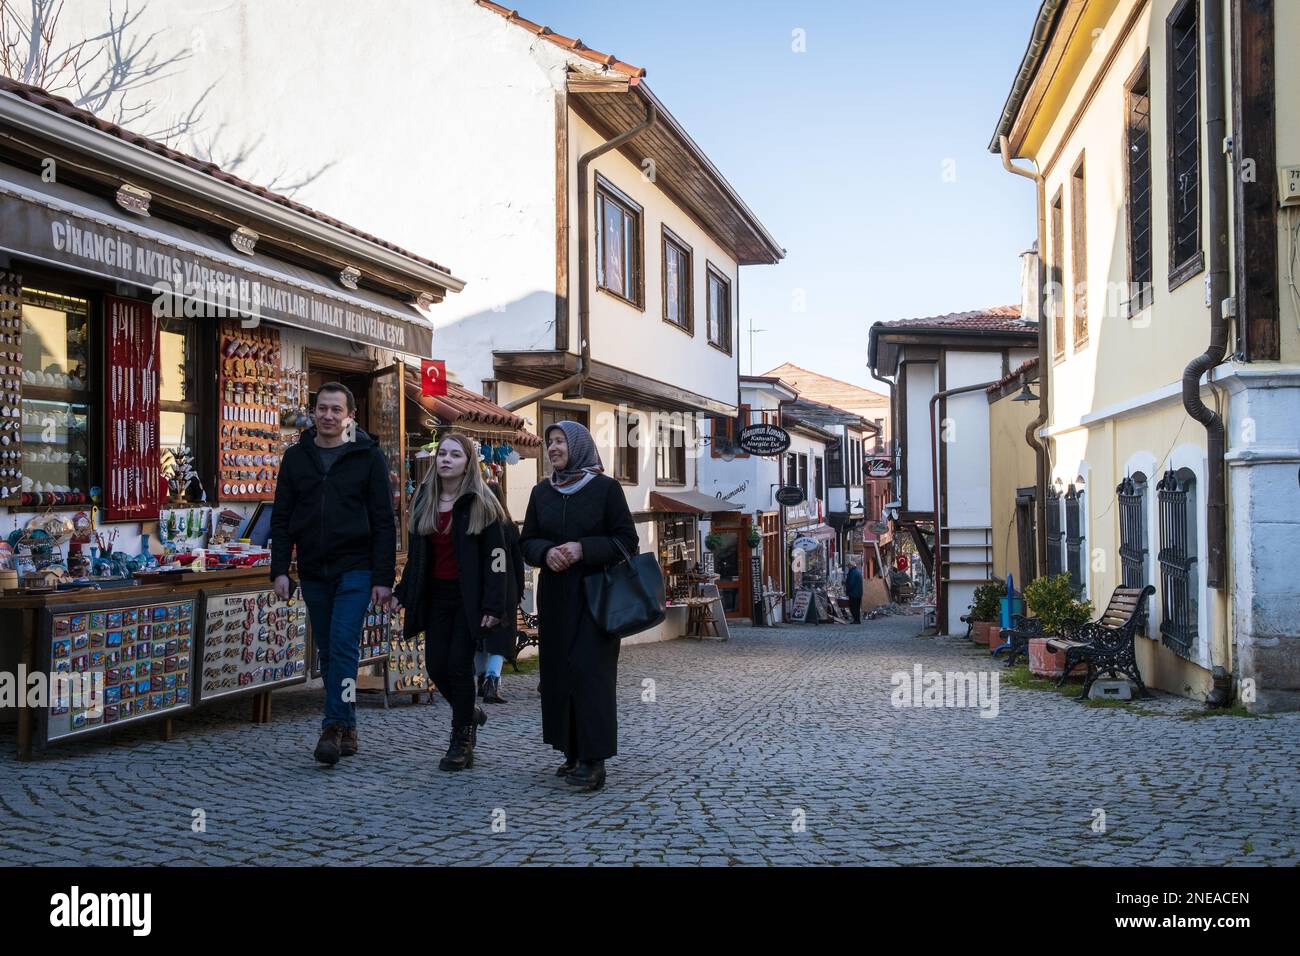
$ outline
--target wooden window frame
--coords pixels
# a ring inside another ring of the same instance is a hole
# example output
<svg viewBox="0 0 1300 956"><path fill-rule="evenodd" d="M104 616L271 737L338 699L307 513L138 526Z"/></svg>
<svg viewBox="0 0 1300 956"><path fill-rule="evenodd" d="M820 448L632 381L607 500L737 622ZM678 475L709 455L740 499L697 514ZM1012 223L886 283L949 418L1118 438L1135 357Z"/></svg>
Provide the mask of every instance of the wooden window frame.
<svg viewBox="0 0 1300 956"><path fill-rule="evenodd" d="M657 416L655 421L656 437L656 454L655 485L660 486L682 487L686 485L686 437L685 429L672 424ZM681 443L671 442L665 443L664 438L665 432L679 432L682 436ZM666 461L670 467L663 467ZM680 478L675 476L679 470ZM668 462L668 455L672 456Z"/></svg>
<svg viewBox="0 0 1300 956"><path fill-rule="evenodd" d="M729 356L733 355L734 345L732 338L732 325L734 309L732 303L732 282L721 270L710 261L706 261L706 320L707 338L710 346L723 352ZM721 283L726 291L726 344L714 341L713 334L715 323L715 317L712 312L712 301L710 283L715 279Z"/></svg>
<svg viewBox="0 0 1300 956"><path fill-rule="evenodd" d="M1204 262L1201 196L1203 173L1201 159L1201 129L1200 83L1202 79L1200 25L1197 3L1193 0L1181 0L1166 18L1166 157L1169 273L1168 287L1171 292L1204 270ZM1179 192L1177 185L1178 117L1174 102L1177 86L1175 54L1175 33L1187 30L1186 18L1191 18L1190 29L1194 44L1192 56L1195 68L1194 94L1190 102L1194 111L1190 124L1192 134L1191 153L1196 182L1191 194L1195 202L1195 250L1178 260L1177 207Z"/></svg>
<svg viewBox="0 0 1300 956"><path fill-rule="evenodd" d="M640 311L644 311L645 290L644 285L644 212L642 206L597 172L595 179L593 209L595 217L594 234L596 242L594 280L597 289ZM602 277L604 249L603 213L604 203L613 202L626 215L634 219L635 248L625 250L625 268L630 274L634 297L629 299L621 290L613 289L604 284Z"/></svg>
<svg viewBox="0 0 1300 956"><path fill-rule="evenodd" d="M695 334L693 287L694 270L693 265L693 249L678 235L666 225L661 224L661 276L662 318L664 322L693 338ZM667 269L668 251L670 246L675 247L680 257L684 260L685 274L682 284L681 309L686 324L673 321L668 314L668 273Z"/></svg>
<svg viewBox="0 0 1300 956"><path fill-rule="evenodd" d="M641 440L641 425L643 418L640 414L633 412L618 412L619 432L616 438L616 448L614 458L614 476L621 484L635 485L639 483L640 444L624 440L636 428L638 442Z"/></svg>
<svg viewBox="0 0 1300 956"><path fill-rule="evenodd" d="M1126 245L1126 258L1128 289L1123 308L1125 317L1130 319L1154 302L1154 217L1151 145L1151 95L1149 49L1125 82L1125 137L1124 142ZM1145 99L1146 143L1144 181L1135 184L1133 151L1134 147L1135 116L1140 114L1137 103ZM1136 221L1134 199L1144 193L1146 197L1144 249L1140 234L1142 224ZM1135 262L1143 252L1146 260L1145 274L1141 276Z"/></svg>
<svg viewBox="0 0 1300 956"><path fill-rule="evenodd" d="M721 458L720 441L729 444L734 450L733 459L748 459L750 455L742 451L738 444L740 432L752 422L751 405L741 403L735 418L717 416L710 418L710 458Z"/></svg>
<svg viewBox="0 0 1300 956"><path fill-rule="evenodd" d="M1065 340L1065 300L1064 277L1064 220L1063 189L1059 186L1049 205L1049 223L1051 250L1048 274L1051 300L1051 349L1054 362L1062 361L1066 357Z"/></svg>
<svg viewBox="0 0 1300 956"><path fill-rule="evenodd" d="M1089 339L1088 319L1089 315L1086 194L1086 176L1085 153L1081 152L1070 174L1071 196L1070 222L1071 230L1071 281L1072 293L1070 299L1073 349L1076 353L1087 346Z"/></svg>

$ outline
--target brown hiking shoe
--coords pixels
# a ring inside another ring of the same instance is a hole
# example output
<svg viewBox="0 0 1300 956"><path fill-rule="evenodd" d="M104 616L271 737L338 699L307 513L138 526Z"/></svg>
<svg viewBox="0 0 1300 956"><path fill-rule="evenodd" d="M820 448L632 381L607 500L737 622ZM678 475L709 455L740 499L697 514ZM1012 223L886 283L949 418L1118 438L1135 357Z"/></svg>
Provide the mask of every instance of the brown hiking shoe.
<svg viewBox="0 0 1300 956"><path fill-rule="evenodd" d="M340 748L340 755L344 757L355 755L358 751L358 742L357 729L354 727L347 727L342 729Z"/></svg>
<svg viewBox="0 0 1300 956"><path fill-rule="evenodd" d="M323 729L313 756L318 762L332 766L338 762L341 751L341 745L342 728L337 725L332 725Z"/></svg>

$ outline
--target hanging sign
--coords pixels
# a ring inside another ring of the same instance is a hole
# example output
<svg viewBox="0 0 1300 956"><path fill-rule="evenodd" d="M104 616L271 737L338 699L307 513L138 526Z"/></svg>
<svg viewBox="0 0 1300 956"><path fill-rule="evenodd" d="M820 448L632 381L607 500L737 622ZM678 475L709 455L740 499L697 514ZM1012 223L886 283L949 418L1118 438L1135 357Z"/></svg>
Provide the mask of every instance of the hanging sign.
<svg viewBox="0 0 1300 956"><path fill-rule="evenodd" d="M773 456L786 452L790 446L790 437L788 432L780 426L769 423L756 423L748 426L741 430L738 441L739 449L748 454L763 456Z"/></svg>
<svg viewBox="0 0 1300 956"><path fill-rule="evenodd" d="M805 493L803 489L798 486L789 485L779 488L775 493L775 500L780 504L787 506L793 506L802 503L805 499Z"/></svg>
<svg viewBox="0 0 1300 956"><path fill-rule="evenodd" d="M819 544L816 539L808 537L799 537L794 540L792 547L796 550L806 552L811 552L817 550Z"/></svg>
<svg viewBox="0 0 1300 956"><path fill-rule="evenodd" d="M429 359L423 359L421 363L421 376L422 388L421 393L423 397L431 397L444 396L448 394L446 374L445 360Z"/></svg>
<svg viewBox="0 0 1300 956"><path fill-rule="evenodd" d="M867 476L873 478L886 478L891 476L893 469L893 463L891 459L887 458L870 458L867 463Z"/></svg>

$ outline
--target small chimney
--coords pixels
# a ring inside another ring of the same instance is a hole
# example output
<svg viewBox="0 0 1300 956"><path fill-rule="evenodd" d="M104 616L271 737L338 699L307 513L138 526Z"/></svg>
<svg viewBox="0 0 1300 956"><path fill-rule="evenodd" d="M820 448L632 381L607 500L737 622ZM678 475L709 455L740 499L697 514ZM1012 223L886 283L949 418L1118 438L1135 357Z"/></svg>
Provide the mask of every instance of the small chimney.
<svg viewBox="0 0 1300 956"><path fill-rule="evenodd" d="M1041 290L1039 284L1039 255L1036 240L1030 249L1020 254L1021 262L1020 291L1021 319L1041 322Z"/></svg>

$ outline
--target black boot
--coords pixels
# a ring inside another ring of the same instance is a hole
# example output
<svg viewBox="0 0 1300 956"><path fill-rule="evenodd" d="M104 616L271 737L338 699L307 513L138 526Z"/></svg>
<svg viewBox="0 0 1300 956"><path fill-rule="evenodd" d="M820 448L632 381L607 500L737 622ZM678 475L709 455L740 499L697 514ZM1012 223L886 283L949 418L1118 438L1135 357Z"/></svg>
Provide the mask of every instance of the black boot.
<svg viewBox="0 0 1300 956"><path fill-rule="evenodd" d="M453 728L450 745L446 754L439 764L439 769L446 771L456 771L471 768L473 764L474 732L473 725Z"/></svg>
<svg viewBox="0 0 1300 956"><path fill-rule="evenodd" d="M496 676L488 676L485 680L483 685L482 696L485 703L505 704L507 701L499 695L499 684L500 678Z"/></svg>
<svg viewBox="0 0 1300 956"><path fill-rule="evenodd" d="M484 725L487 720L487 715L483 708L476 705L471 726L471 739L473 744L477 745L477 728Z"/></svg>
<svg viewBox="0 0 1300 956"><path fill-rule="evenodd" d="M579 789L587 791L599 790L604 784L606 775L603 760L597 761L581 761L576 769L565 777L566 783Z"/></svg>
<svg viewBox="0 0 1300 956"><path fill-rule="evenodd" d="M578 765L578 760L576 756L571 756L566 754L564 763L556 770L556 777L566 777L573 773Z"/></svg>
<svg viewBox="0 0 1300 956"><path fill-rule="evenodd" d="M484 691L486 679L486 675L481 674L477 676L476 683L476 697L481 698L484 696Z"/></svg>

